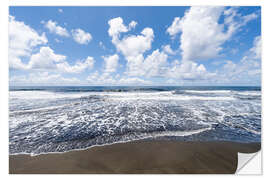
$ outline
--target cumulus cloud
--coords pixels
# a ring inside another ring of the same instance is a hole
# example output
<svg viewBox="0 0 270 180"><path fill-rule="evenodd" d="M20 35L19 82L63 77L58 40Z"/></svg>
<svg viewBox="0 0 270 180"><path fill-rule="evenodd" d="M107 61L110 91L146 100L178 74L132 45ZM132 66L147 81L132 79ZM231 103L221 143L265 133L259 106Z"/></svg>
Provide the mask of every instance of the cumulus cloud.
<svg viewBox="0 0 270 180"><path fill-rule="evenodd" d="M73 65L71 65L65 60L67 59L65 55L57 54L48 46L44 46L40 47L38 52L34 53L33 54L33 50L37 50L38 46L42 45L47 44L48 41L44 32L41 36L33 29L29 26L20 21L16 21L14 17L10 15L9 20L9 66L11 69L26 70L58 71L65 73L79 73L87 69L92 69L94 64L94 60L92 57L88 57L84 60L78 61ZM64 31L56 25L56 23L50 20L46 24L53 32L62 34ZM24 62L20 59L25 58L29 59L28 62Z"/></svg>
<svg viewBox="0 0 270 180"><path fill-rule="evenodd" d="M177 54L176 53L176 52L172 50L170 45L168 44L169 45L162 46L163 51L168 54L173 55Z"/></svg>
<svg viewBox="0 0 270 180"><path fill-rule="evenodd" d="M253 43L253 47L249 49L247 53L242 58L239 62L233 62L229 60L226 61L219 73L217 77L217 81L223 80L221 81L226 82L245 83L249 83L260 82L261 74L261 38L262 37L259 36L255 37Z"/></svg>
<svg viewBox="0 0 270 180"><path fill-rule="evenodd" d="M253 44L253 46L250 50L254 55L255 58L260 59L261 57L261 47L262 43L261 40L261 36L256 36L258 37L255 37Z"/></svg>
<svg viewBox="0 0 270 180"><path fill-rule="evenodd" d="M30 60L27 66L29 70L30 69L54 69L56 68L55 63L63 62L66 58L66 56L58 54L55 54L54 52L51 48L47 47L41 47L39 52L35 54L31 55Z"/></svg>
<svg viewBox="0 0 270 180"><path fill-rule="evenodd" d="M95 71L95 72L89 75L86 80L87 80L87 82L93 85L106 85L104 84L114 85L118 82L117 81L110 73L103 72L105 73L100 73L97 71Z"/></svg>
<svg viewBox="0 0 270 180"><path fill-rule="evenodd" d="M237 30L248 23L248 22L257 18L258 18L259 15L257 13L253 13L245 15L240 15L242 14L238 13L238 8L236 7L231 7L233 8L226 9L223 13L225 17L224 20L224 25L227 25L228 27L228 32L231 33L235 32Z"/></svg>
<svg viewBox="0 0 270 180"><path fill-rule="evenodd" d="M130 27L128 29L130 30L136 27L137 23L136 21L132 21L130 22L128 27Z"/></svg>
<svg viewBox="0 0 270 180"><path fill-rule="evenodd" d="M118 64L119 56L116 54L109 56L103 56L103 57L105 64L105 68L104 72L109 73L111 73L116 72Z"/></svg>
<svg viewBox="0 0 270 180"><path fill-rule="evenodd" d="M146 73L143 68L144 58L143 54L147 51L151 49L151 45L153 41L154 35L154 33L152 29L147 27L142 30L140 34L141 35L130 35L126 36L121 39L120 38L120 33L127 32L132 28L130 27L134 28L137 23L136 24L133 20L129 25L129 27L123 24L123 21L121 17L120 17L109 20L109 23L108 21L109 27L108 33L112 38L112 42L116 47L118 51L122 53L127 61L127 71L126 73L131 76L141 76L145 74Z"/></svg>
<svg viewBox="0 0 270 180"><path fill-rule="evenodd" d="M168 55L163 52L161 52L157 49L152 52L152 54L148 55L144 60L144 58L142 54L132 57L132 59L128 59L127 65L127 69L126 74L130 76L138 76L155 77L159 77L163 76L167 68L167 61Z"/></svg>
<svg viewBox="0 0 270 180"><path fill-rule="evenodd" d="M198 78L201 79L205 79L209 77L215 75L208 72L203 65L199 65L196 63L191 61L183 60L180 62L171 64L167 62L168 54L175 55L175 52L171 49L170 45L166 45L162 47L163 51L159 51L159 49L154 50L152 53L145 57L144 56L145 52L151 49L151 45L153 41L154 35L154 31L150 28L144 28L140 35L134 35L130 34L121 38L120 39L120 34L124 32L128 32L129 28L123 24L123 21L121 17L110 20L108 23L110 27L108 31L109 34L112 38L112 42L116 47L118 51L122 53L127 61L126 70L126 74L130 76L158 77L172 78L179 79L194 79Z"/></svg>
<svg viewBox="0 0 270 180"><path fill-rule="evenodd" d="M173 22L172 23L170 27L168 27L167 32L174 38L176 34L177 34L182 31L182 19L179 17L175 17Z"/></svg>
<svg viewBox="0 0 270 180"><path fill-rule="evenodd" d="M258 18L258 14L256 13L251 13L253 14L249 14L245 16L243 16L243 23L242 21L243 25L244 25L250 21L255 19Z"/></svg>
<svg viewBox="0 0 270 180"><path fill-rule="evenodd" d="M232 8L226 9L226 11L224 7L216 7L212 6L208 7L202 7L196 6L189 9L182 18L178 17L175 18L171 26L166 31L174 38L178 33L182 33L180 37L180 48L182 51L182 56L183 60L198 60L214 58L220 55L220 53L222 50L222 44L230 39L235 32L247 23L253 19L257 18L257 14L251 14L244 16L238 13L236 8ZM219 23L220 17L224 14L224 24Z"/></svg>
<svg viewBox="0 0 270 180"><path fill-rule="evenodd" d="M50 33L54 33L60 36L69 37L69 33L68 32L65 28L58 25L56 24L59 24L55 21L49 20L48 22L44 22L45 26L49 31Z"/></svg>
<svg viewBox="0 0 270 180"><path fill-rule="evenodd" d="M151 44L153 40L154 36L153 30L150 28L146 28L142 30L141 35L130 35L125 37L121 39L119 39L119 34L122 32L128 32L129 28L123 24L123 21L121 17L117 17L119 18L111 19L108 23L110 26L108 32L109 34L112 38L112 42L116 47L118 51L122 52L125 57L133 57L143 53L151 48ZM132 22L129 24L132 24L133 20Z"/></svg>
<svg viewBox="0 0 270 180"><path fill-rule="evenodd" d="M207 71L204 65L200 64L200 65L192 61L181 61L175 60L171 65L171 66L168 72L167 71L167 76L174 79L193 80L202 80L211 78L215 76L216 75L215 73L211 73Z"/></svg>
<svg viewBox="0 0 270 180"><path fill-rule="evenodd" d="M92 39L92 37L90 33L86 32L79 28L77 29L72 30L72 34L73 38L77 43L82 44L88 44Z"/></svg>
<svg viewBox="0 0 270 180"><path fill-rule="evenodd" d="M9 82L14 85L34 85L32 84L40 85L44 84L49 85L47 84L54 85L59 85L59 84L63 85L78 84L82 82L77 78L74 77L70 78L66 78L62 76L59 74L51 74L47 72L38 72L36 73L31 73L28 75L24 75L12 76L9 78Z"/></svg>
<svg viewBox="0 0 270 180"><path fill-rule="evenodd" d="M108 23L110 27L108 31L109 34L113 39L114 42L114 39L118 39L119 34L123 32L127 32L128 30L128 29L123 23L123 19L121 17L117 17L117 18L112 19L108 21Z"/></svg>
<svg viewBox="0 0 270 180"><path fill-rule="evenodd" d="M30 56L34 48L38 46L39 45L46 44L48 41L44 32L40 35L33 29L29 26L24 23L25 22L15 20L15 17L11 16L9 16L9 53L8 51L9 57L9 67L12 69L24 69L26 68L22 62L21 59L22 57L26 57Z"/></svg>
<svg viewBox="0 0 270 180"><path fill-rule="evenodd" d="M153 40L154 36L153 30L150 28L145 28L141 33L141 35L131 35L122 39L122 40L115 43L118 49L127 57L136 56L145 52L146 51L151 49L151 44Z"/></svg>
<svg viewBox="0 0 270 180"><path fill-rule="evenodd" d="M157 77L161 76L166 73L167 69L167 58L168 58L167 54L163 53L164 52L159 52L159 50L155 50L148 56L147 57L143 62L143 66L141 68L144 70L146 78L147 77Z"/></svg>
<svg viewBox="0 0 270 180"><path fill-rule="evenodd" d="M95 72L89 75L86 80L88 80L86 81L92 85L129 85L150 85L151 83L151 81L149 81L136 77L121 77L120 79L119 75L117 75L113 76L108 73L105 73L101 74L97 72L99 71L95 71Z"/></svg>
<svg viewBox="0 0 270 180"><path fill-rule="evenodd" d="M88 57L83 61L77 61L74 65L70 65L66 60L66 56L60 54L56 54L50 47L41 47L39 51L39 52L36 53L31 55L30 58L29 62L24 64L24 63L17 64L16 67L13 63L11 66L15 69L34 70L55 71L61 72L64 73L79 73L87 69L92 69L94 65L94 61L93 57Z"/></svg>
<svg viewBox="0 0 270 180"><path fill-rule="evenodd" d="M148 80L141 79L137 77L129 77L125 78L122 78L117 82L121 85L149 85L153 83L150 81L146 81Z"/></svg>
<svg viewBox="0 0 270 180"><path fill-rule="evenodd" d="M64 62L56 64L57 69L62 72L67 73L80 73L87 69L92 69L94 65L94 61L95 62L93 57L89 57L89 56L83 61L78 61L73 65L68 64L70 63Z"/></svg>
<svg viewBox="0 0 270 180"><path fill-rule="evenodd" d="M170 45L166 45L162 47L163 51L160 52L159 49L154 50L153 52L146 57L143 56L146 51L151 49L151 45L153 41L154 35L152 28L144 28L140 35L127 35L120 39L120 34L123 32L128 32L129 28L123 24L123 21L121 17L110 20L109 23L110 27L108 31L109 34L112 38L112 42L116 47L118 51L122 53L127 61L126 74L130 76L158 77L172 78L179 79L197 79L195 78L204 79L208 78L214 75L214 73L209 73L204 66L191 61L183 60L180 62L171 64L167 62L168 54L174 55L176 53L171 49ZM174 23L176 27L177 23Z"/></svg>

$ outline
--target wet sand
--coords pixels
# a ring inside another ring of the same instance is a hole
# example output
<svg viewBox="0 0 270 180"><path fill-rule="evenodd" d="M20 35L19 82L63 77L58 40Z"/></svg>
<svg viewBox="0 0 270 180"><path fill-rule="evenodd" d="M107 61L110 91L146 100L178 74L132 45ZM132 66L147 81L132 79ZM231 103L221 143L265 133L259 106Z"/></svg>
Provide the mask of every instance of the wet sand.
<svg viewBox="0 0 270 180"><path fill-rule="evenodd" d="M103 173L108 174L139 174L143 173L152 174L159 174L163 173L176 174L203 174L207 173L222 174L235 173L237 166L237 152L248 153L253 153L260 150L260 143L248 143L220 142L190 142L168 141L133 141L135 142L121 143L95 147L84 150L79 150L62 153L52 153L35 156L25 155L9 155L9 172L12 174L97 174Z"/></svg>

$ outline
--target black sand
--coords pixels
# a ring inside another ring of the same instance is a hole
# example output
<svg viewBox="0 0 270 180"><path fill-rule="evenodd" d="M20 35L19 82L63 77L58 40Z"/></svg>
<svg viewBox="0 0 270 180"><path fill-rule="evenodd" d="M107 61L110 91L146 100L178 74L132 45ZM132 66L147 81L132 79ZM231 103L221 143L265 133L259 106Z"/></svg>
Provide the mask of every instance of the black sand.
<svg viewBox="0 0 270 180"><path fill-rule="evenodd" d="M9 155L9 170L11 174L46 174L50 173L55 174L78 174L82 173L97 174L103 173L112 174L126 173L130 174L151 173L149 174L171 173L176 174L183 173L187 174L208 173L220 174L235 173L237 166L237 152L248 153L253 153L259 151L261 146L260 143L245 143L223 142L189 142L167 141L133 141L135 142L124 143L95 147L84 150L73 151L64 153L54 153L35 156L25 155Z"/></svg>

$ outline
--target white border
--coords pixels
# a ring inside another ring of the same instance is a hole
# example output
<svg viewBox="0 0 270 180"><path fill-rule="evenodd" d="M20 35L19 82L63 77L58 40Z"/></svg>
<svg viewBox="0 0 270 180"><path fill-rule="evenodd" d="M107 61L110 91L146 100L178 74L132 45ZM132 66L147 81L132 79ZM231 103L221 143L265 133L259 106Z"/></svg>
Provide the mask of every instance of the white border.
<svg viewBox="0 0 270 180"><path fill-rule="evenodd" d="M0 5L0 57L1 55L0 62L0 94L0 118L0 128L1 146L0 151L1 159L0 168L3 173L7 173L8 171L8 139L8 56L7 58L8 52L8 45L7 47L8 41L8 10L7 1L3 0Z"/></svg>
<svg viewBox="0 0 270 180"><path fill-rule="evenodd" d="M262 90L263 96L262 105L263 109L262 114L262 152L268 152L268 153L262 153L262 158L263 176L251 176L237 175L239 176L229 175L229 178L251 179L258 178L266 178L270 172L265 162L269 159L269 143L270 131L266 129L270 127L270 117L269 113L270 105L270 88L269 84L270 72L270 60L269 56L270 48L270 30L269 26L270 20L270 11L269 0L9 0L0 0L0 44L1 50L0 57L0 78L1 82L0 91L1 98L0 109L1 113L0 124L0 129L1 145L0 152L1 156L0 171L5 177L2 176L3 179L9 178L42 179L54 177L59 179L60 178L70 179L79 178L85 179L94 178L103 179L101 178L125 179L151 178L155 179L174 178L172 179L187 178L195 179L199 178L216 179L217 177L223 179L228 178L228 176L208 175L201 176L185 175L180 176L174 175L167 176L163 175L139 176L131 176L125 175L117 176L113 175L107 176L101 176L97 175L93 176L68 175L54 176L46 177L48 176L35 176L8 175L8 121L8 65L7 56L8 48L7 44L8 40L8 5L15 6L176 6L199 5L215 5L226 6L230 5L235 6L262 6L262 37L263 41L262 76Z"/></svg>
<svg viewBox="0 0 270 180"><path fill-rule="evenodd" d="M111 5L118 6L118 5L125 6L167 6L171 5L174 6L179 5L177 6L202 5L218 5L222 6L227 5L253 5L251 6L263 4L261 0L45 0L47 1L41 0L10 0L10 5L27 5L42 6L46 5L51 6L63 5L68 6L84 6L88 5L94 6L98 5L103 6L113 6Z"/></svg>

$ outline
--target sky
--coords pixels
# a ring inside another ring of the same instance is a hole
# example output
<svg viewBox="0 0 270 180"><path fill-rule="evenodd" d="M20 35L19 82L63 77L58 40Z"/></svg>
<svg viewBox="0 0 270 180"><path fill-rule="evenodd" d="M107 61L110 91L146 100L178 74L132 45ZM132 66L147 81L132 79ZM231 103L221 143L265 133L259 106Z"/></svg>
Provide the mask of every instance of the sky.
<svg viewBox="0 0 270 180"><path fill-rule="evenodd" d="M60 86L64 85L113 86L159 86L212 85L261 86L261 7L225 7L221 6L168 7L42 7L9 7L9 82L10 86L43 85L49 86L54 85Z"/></svg>

